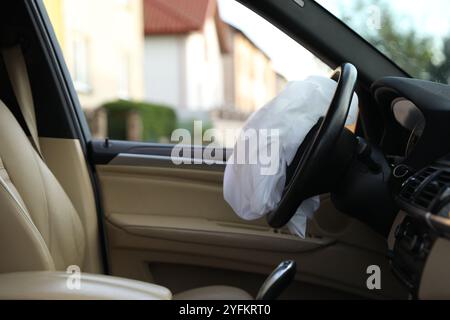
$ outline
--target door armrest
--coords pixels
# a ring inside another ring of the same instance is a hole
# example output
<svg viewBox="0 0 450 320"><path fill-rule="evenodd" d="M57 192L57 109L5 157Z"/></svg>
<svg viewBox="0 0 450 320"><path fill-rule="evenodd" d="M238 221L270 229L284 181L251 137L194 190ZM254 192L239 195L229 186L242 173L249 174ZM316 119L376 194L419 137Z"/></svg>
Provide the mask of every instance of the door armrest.
<svg viewBox="0 0 450 320"><path fill-rule="evenodd" d="M144 282L109 276L81 273L79 279L79 288L77 288L77 280L74 275L62 272L24 272L22 273L13 273L0 275L0 299L17 300L21 299L32 300L170 300L172 296L171 292L166 288L156 285Z"/></svg>

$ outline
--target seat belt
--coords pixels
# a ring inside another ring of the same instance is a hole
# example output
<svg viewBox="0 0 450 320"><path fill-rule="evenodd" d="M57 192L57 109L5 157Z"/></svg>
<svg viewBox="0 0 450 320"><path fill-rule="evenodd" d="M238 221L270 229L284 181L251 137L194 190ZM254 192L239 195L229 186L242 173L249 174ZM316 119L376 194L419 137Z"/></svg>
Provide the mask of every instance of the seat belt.
<svg viewBox="0 0 450 320"><path fill-rule="evenodd" d="M2 54L10 81L22 114L31 136L31 142L38 154L42 159L42 154L39 142L37 126L35 112L35 108L28 71L22 49L19 44L2 50Z"/></svg>

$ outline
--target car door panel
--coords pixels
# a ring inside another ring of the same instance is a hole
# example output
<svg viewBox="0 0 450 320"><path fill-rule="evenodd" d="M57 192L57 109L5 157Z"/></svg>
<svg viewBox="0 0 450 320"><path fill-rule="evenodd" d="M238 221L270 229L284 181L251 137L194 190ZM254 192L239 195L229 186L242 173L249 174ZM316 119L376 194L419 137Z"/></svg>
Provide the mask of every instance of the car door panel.
<svg viewBox="0 0 450 320"><path fill-rule="evenodd" d="M98 160L96 168L102 199L108 243L111 272L115 275L167 285L174 293L203 285L236 285L254 294L272 269L282 260L295 259L299 265L295 285L286 294L286 298L308 298L308 290L314 297L314 292L330 298L349 295L355 297L402 297L403 289L396 286L397 281L386 281L382 292L369 291L366 286L366 267L376 263L383 270L390 270L384 241L357 222L335 212L328 197L324 195L322 206L311 226L312 233L304 240L284 230L274 230L267 226L265 220L247 221L239 219L223 198L223 162L212 165L174 165L170 158L171 146L119 142L116 149L107 156L101 154L105 142L99 142L92 152L101 151L93 158ZM391 277L390 272L385 272L382 276ZM342 219L328 218L334 214Z"/></svg>

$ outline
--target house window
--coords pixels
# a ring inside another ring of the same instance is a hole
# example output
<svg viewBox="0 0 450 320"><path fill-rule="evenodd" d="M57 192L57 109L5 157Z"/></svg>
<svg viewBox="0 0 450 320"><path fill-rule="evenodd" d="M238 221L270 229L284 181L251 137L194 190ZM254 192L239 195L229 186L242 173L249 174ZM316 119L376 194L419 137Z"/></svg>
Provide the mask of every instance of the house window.
<svg viewBox="0 0 450 320"><path fill-rule="evenodd" d="M204 49L203 47L204 53L204 57L206 62L208 62L209 58L209 49L207 36L206 34L203 41Z"/></svg>
<svg viewBox="0 0 450 320"><path fill-rule="evenodd" d="M73 40L72 46L73 54L73 67L72 74L76 90L83 93L90 92L91 88L89 80L89 73L88 50L88 42L86 37L80 35L76 35Z"/></svg>
<svg viewBox="0 0 450 320"><path fill-rule="evenodd" d="M130 98L130 60L128 55L123 55L119 64L118 73L118 97L126 100Z"/></svg>
<svg viewBox="0 0 450 320"><path fill-rule="evenodd" d="M128 9L131 4L131 0L115 0L118 5L125 9Z"/></svg>

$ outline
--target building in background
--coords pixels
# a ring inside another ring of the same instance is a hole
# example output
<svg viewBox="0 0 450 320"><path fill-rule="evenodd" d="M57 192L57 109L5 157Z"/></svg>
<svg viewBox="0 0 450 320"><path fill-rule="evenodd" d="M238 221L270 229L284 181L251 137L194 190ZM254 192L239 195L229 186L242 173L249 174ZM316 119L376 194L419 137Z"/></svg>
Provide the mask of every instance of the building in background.
<svg viewBox="0 0 450 320"><path fill-rule="evenodd" d="M199 119L209 121L212 126L222 132L226 129L240 129L249 115L275 96L285 82L285 78L275 72L271 59L242 32L222 21L216 0L144 0L145 66L145 98L149 101L171 105L176 108L179 119ZM234 141L234 137L217 137L222 144L230 145L225 141Z"/></svg>
<svg viewBox="0 0 450 320"><path fill-rule="evenodd" d="M238 29L222 21L217 0L44 0L83 108L86 114L94 137L101 138L111 135L113 124L123 129L115 131L126 132L118 139L140 140L149 135L146 128L159 126L160 119L145 117L134 111L111 119L113 110L100 108L106 103L118 99L126 100L145 101L152 105L173 108L177 115L174 126L187 127L195 120L205 120L208 126L218 129L224 134L217 138L223 145L232 146L235 137L227 136L226 130L239 130L248 116L274 97L286 85L286 79L275 71L271 59L248 37ZM152 120L156 125L147 125Z"/></svg>
<svg viewBox="0 0 450 320"><path fill-rule="evenodd" d="M199 118L208 111L222 106L224 102L222 53L224 49L219 38L218 25L219 17L217 4L215 0L144 0L145 66L145 98L156 103L164 103L175 107L180 118Z"/></svg>
<svg viewBox="0 0 450 320"><path fill-rule="evenodd" d="M106 115L98 108L105 102L118 99L125 99L142 100L144 96L144 77L143 64L144 40L142 31L143 27L143 0L44 0L49 15L69 69L82 106L87 116L94 137L105 137L107 133L107 126ZM131 129L130 135L134 136Z"/></svg>
<svg viewBox="0 0 450 320"><path fill-rule="evenodd" d="M223 133L220 139L222 143L228 147L232 147L235 140L235 134L241 127L250 114L260 108L273 98L283 89L287 82L286 78L274 70L273 63L269 56L258 47L251 39L238 29L222 22L220 30L224 44L222 45L228 49L223 53L224 73L224 98L225 102L222 108L216 109L211 116L213 126Z"/></svg>
<svg viewBox="0 0 450 320"><path fill-rule="evenodd" d="M276 75L276 94L277 96L280 92L284 90L288 82L288 81L285 76L284 76L280 73L277 72Z"/></svg>
<svg viewBox="0 0 450 320"><path fill-rule="evenodd" d="M225 88L225 104L224 109L227 111L234 111L248 115L262 106L276 95L280 81L283 77L274 70L272 62L269 56L260 49L254 42L238 29L228 24L223 28L229 50L224 56Z"/></svg>

